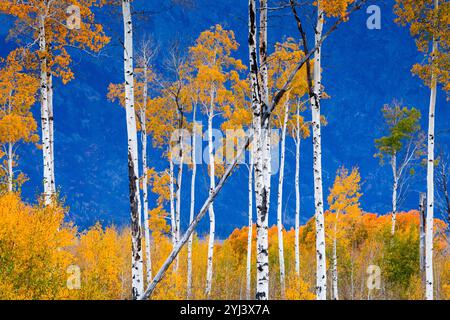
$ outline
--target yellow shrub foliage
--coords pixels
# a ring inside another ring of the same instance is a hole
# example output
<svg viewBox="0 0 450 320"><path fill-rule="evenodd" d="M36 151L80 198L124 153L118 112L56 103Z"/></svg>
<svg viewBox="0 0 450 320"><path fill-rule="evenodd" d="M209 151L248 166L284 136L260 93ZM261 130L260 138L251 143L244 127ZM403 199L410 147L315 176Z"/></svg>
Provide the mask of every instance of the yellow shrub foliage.
<svg viewBox="0 0 450 320"><path fill-rule="evenodd" d="M64 208L57 206L45 208L24 204L18 195L12 193L0 195L0 299L129 299L131 288L131 243L129 228L103 227L97 224L82 232L77 232L73 226L64 222ZM390 217L366 213L361 210L350 210L340 218L337 249L340 299L402 299L423 299L424 288L419 269L418 236L419 217L417 211L398 213L398 228L394 237L390 236ZM228 238L215 242L214 273L211 299L245 299L247 241L248 227L233 231ZM295 274L294 230L284 230L286 275L286 299L315 300L315 224L312 218L300 230L300 275ZM160 207L151 212L154 220L150 225L152 230L151 248L153 276L158 271L172 250L172 240L166 235L169 231L164 212ZM436 219L435 257L436 297L440 299L449 299L450 264L448 257L448 242L440 235L447 225ZM180 252L178 272L171 266L151 299L185 299L187 279L187 247ZM193 248L193 299L204 299L208 245L207 239L194 235ZM269 230L270 299L280 299L277 231L275 226ZM366 285L368 265L378 265L381 269L381 289L369 292ZM256 232L253 228L251 276L253 292L256 278ZM80 269L79 288L68 287L73 265ZM332 242L327 241L327 257L331 258ZM332 221L334 213L326 212L326 223Z"/></svg>

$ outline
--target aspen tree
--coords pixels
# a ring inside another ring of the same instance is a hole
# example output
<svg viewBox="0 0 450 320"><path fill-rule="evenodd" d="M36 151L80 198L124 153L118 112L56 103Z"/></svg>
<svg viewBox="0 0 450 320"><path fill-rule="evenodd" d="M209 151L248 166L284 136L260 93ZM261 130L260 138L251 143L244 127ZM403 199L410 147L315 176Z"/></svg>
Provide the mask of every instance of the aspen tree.
<svg viewBox="0 0 450 320"><path fill-rule="evenodd" d="M133 29L130 0L122 0L122 9L124 29L124 65L125 87L125 103L128 145L128 169L130 196L131 220L132 242L132 299L139 299L142 295L144 290L142 244L141 237L141 207L139 183L138 153L137 136L134 89L133 46Z"/></svg>
<svg viewBox="0 0 450 320"><path fill-rule="evenodd" d="M149 93L149 84L154 80L155 76L152 69L151 62L156 53L155 49L149 40L146 40L141 43L137 58L137 65L134 71L134 93L136 128L140 133L141 139L142 175L139 179L142 183L143 196L142 199L142 212L144 219L143 230L144 230L146 258L146 278L148 283L151 281L152 273L150 250L150 232L148 224L148 179L147 156L147 142L148 132L147 123L149 103L150 102ZM112 101L117 100L122 107L126 108L126 84L110 84L108 88L108 98Z"/></svg>
<svg viewBox="0 0 450 320"><path fill-rule="evenodd" d="M280 277L281 297L285 299L285 265L284 252L283 229L282 212L283 190L285 159L285 148L288 124L292 115L292 98L304 95L307 91L306 73L302 72L298 72L292 86L281 101L278 107L274 109L274 122L281 131L280 144L281 153L279 173L278 191L277 212L278 247L279 259ZM288 38L284 43L277 43L275 47L275 52L269 57L270 61L269 67L270 93L279 89L283 86L287 78L295 67L295 62L302 58L303 54L299 47L292 38Z"/></svg>
<svg viewBox="0 0 450 320"><path fill-rule="evenodd" d="M194 46L189 49L190 58L190 62L194 71L194 77L193 81L199 93L198 98L203 112L207 115L208 123L207 135L208 147L208 162L210 181L210 195L216 187L215 154L213 139L213 119L228 102L232 97L230 90L226 87L226 83L234 73L231 73L232 70L243 70L244 66L240 60L235 59L231 56L232 52L237 50L238 46L233 32L223 29L219 24L210 29L201 33ZM210 228L206 283L206 296L211 293L213 270L213 259L215 232L215 214L213 204L209 208Z"/></svg>
<svg viewBox="0 0 450 320"><path fill-rule="evenodd" d="M292 117L288 124L289 132L294 141L295 147L295 195L296 199L294 228L295 236L294 250L295 258L295 270L298 277L300 276L300 212L301 214L300 205L300 164L301 140L310 137L310 123L305 121L305 120L300 114L304 109L305 102L301 102L301 97L297 96L294 100L295 113Z"/></svg>
<svg viewBox="0 0 450 320"><path fill-rule="evenodd" d="M411 34L415 39L418 50L426 56L423 63L414 65L412 69L413 73L419 76L430 89L430 97L428 117L427 154L427 207L425 253L426 286L426 300L434 300L433 254L434 232L434 209L435 205L434 176L435 158L434 151L436 138L435 134L436 102L438 85L442 85L442 89L447 92L450 90L450 77L448 71L450 67L450 29L448 28L449 10L450 3L447 1L441 2L438 0L421 0L415 1L397 0L394 9L397 16L396 22L402 25L409 25Z"/></svg>
<svg viewBox="0 0 450 320"><path fill-rule="evenodd" d="M297 12L294 0L290 0L290 5L301 36L305 54L308 55L314 52L314 63L312 72L309 65L306 65L310 100L312 112L313 161L314 193L315 210L316 232L316 296L318 300L325 300L327 295L326 251L325 236L323 192L322 169L321 123L322 119L321 112L321 100L323 96L322 73L322 43L340 24L348 20L350 14L359 9L367 1L345 0L318 0L314 4L317 8L317 21L314 27L314 31L315 37L314 41L315 45L313 50L309 52L306 33L303 27L299 16ZM325 16L339 18L328 31L324 32ZM349 6L354 3L353 7Z"/></svg>
<svg viewBox="0 0 450 320"><path fill-rule="evenodd" d="M6 158L1 167L6 178L4 183L5 189L9 192L16 191L24 181L25 177L22 173L15 177L14 173L14 169L17 165L17 156L15 152L19 143L37 143L40 138L36 135L37 125L30 110L32 106L36 101L39 84L38 79L32 75L28 74L25 66L28 53L25 49L19 48L10 53L5 60L0 59L0 145Z"/></svg>
<svg viewBox="0 0 450 320"><path fill-rule="evenodd" d="M214 189L210 194L182 237L179 243L165 260L141 299L148 299L154 292L156 288L166 274L168 269L180 252L182 248L188 241L190 237L229 178L246 150L252 141L254 147L255 153L254 159L255 163L254 167L255 171L255 188L257 215L257 272L256 299L269 299L268 272L268 241L267 234L268 228L264 227L267 221L267 190L265 190L263 182L262 161L261 153L262 151L260 140L261 136L261 120L268 118L284 96L297 74L305 65L308 66L308 62L311 57L330 34L336 30L338 26L347 19L349 14L359 9L364 0L358 5L351 9L348 14L338 19L311 51L305 50L305 56L299 60L291 74L287 78L286 82L281 89L277 91L269 105L267 105L266 112L262 114L261 109L260 89L258 81L259 67L257 59L256 36L257 29L256 18L256 0L249 0L249 36L248 40L250 65L251 108L253 115L252 125L253 129L241 148L239 148L236 156L226 168L220 180Z"/></svg>
<svg viewBox="0 0 450 320"><path fill-rule="evenodd" d="M39 59L38 71L40 78L40 90L42 141L43 159L43 171L44 201L46 205L50 204L56 190L54 176L54 159L53 108L53 76L60 78L64 84L73 79L74 75L70 68L71 58L67 51L67 47L74 47L93 52L98 52L109 42L109 38L105 36L102 26L95 22L95 16L91 8L101 3L90 0L31 0L26 2L18 0L5 0L0 3L0 13L12 16L16 19L15 27L10 30L10 34L15 37L30 42L28 46L36 55ZM79 28L71 28L66 24L68 17L66 12L68 7L76 5L81 11Z"/></svg>
<svg viewBox="0 0 450 320"><path fill-rule="evenodd" d="M238 138L238 141L233 140L233 146L240 147L239 143L239 132L247 131L247 135L251 134L253 130L252 123L252 113L250 107L250 89L248 79L239 80L237 72L234 77L233 93L234 97L233 105L224 109L224 117L226 120L221 126L223 130L233 130L234 134L232 139ZM245 296L247 300L251 300L251 273L252 251L253 227L253 189L254 181L253 177L254 167L254 154L253 145L250 144L248 152L249 160L245 162L248 172L248 221L247 244L246 271L246 285ZM230 151L226 150L228 159ZM235 153L233 149L233 158Z"/></svg>
<svg viewBox="0 0 450 320"><path fill-rule="evenodd" d="M354 168L349 174L348 170L343 167L337 171L337 174L335 180L328 197L328 202L330 206L330 211L334 213L334 219L332 236L333 242L332 269L332 300L339 300L338 281L337 235L339 231L339 221L340 215L346 214L353 207L359 205L359 200L362 195L360 192L360 184L361 178L358 169Z"/></svg>
<svg viewBox="0 0 450 320"><path fill-rule="evenodd" d="M385 157L389 158L393 176L392 197L392 221L391 234L394 235L395 231L397 209L402 196L401 192L406 182L405 177L408 173L405 171L412 166L414 161L421 158L423 151L423 138L420 131L420 122L421 112L414 108L402 107L398 102L394 101L391 105L385 105L382 110L383 114L389 134L374 141L379 152L375 155L383 163Z"/></svg>

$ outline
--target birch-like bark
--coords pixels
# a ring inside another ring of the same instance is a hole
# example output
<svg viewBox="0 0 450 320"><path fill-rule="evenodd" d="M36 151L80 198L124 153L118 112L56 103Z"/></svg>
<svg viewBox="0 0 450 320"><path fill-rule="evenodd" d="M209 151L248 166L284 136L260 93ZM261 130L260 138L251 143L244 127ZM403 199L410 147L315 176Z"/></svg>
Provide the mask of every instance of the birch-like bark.
<svg viewBox="0 0 450 320"><path fill-rule="evenodd" d="M50 70L47 70L48 74L48 115L49 133L50 155L50 167L51 177L50 184L52 196L56 193L55 172L54 157L54 123L53 100L53 78L52 74L48 72Z"/></svg>
<svg viewBox="0 0 450 320"><path fill-rule="evenodd" d="M140 114L141 130L142 162L142 166L143 174L142 178L143 194L143 203L144 229L146 257L146 281L147 285L151 282L152 276L151 244L150 233L148 210L148 179L147 156L147 137L146 116L146 112L145 107L147 104L147 84L145 84L144 89L143 96L144 106L141 107ZM147 80L146 74L146 70L144 70L145 78Z"/></svg>
<svg viewBox="0 0 450 320"><path fill-rule="evenodd" d="M398 190L398 183L399 179L397 171L397 158L395 153L391 158L391 164L393 175L394 180L392 192L392 216L391 229L391 233L393 236L395 232L396 220L397 206L398 194L397 196Z"/></svg>
<svg viewBox="0 0 450 320"><path fill-rule="evenodd" d="M52 200L51 183L51 173L50 166L51 160L50 143L49 120L48 97L48 88L47 65L47 57L46 59L47 50L45 24L45 18L41 15L39 22L39 50L41 55L40 60L40 85L41 115L42 142L43 160L43 175L44 197L44 203L46 206L50 204Z"/></svg>
<svg viewBox="0 0 450 320"><path fill-rule="evenodd" d="M339 300L338 287L338 279L337 258L337 233L338 229L339 211L336 214L336 219L334 225L333 246L333 257L332 278L332 299L335 300Z"/></svg>
<svg viewBox="0 0 450 320"><path fill-rule="evenodd" d="M258 79L258 70L256 48L256 13L255 0L249 0L249 34L248 43L249 47L250 67L251 91L254 132L246 139L245 146L239 150L238 154L227 168L224 174L214 190L207 198L197 216L196 216L179 243L162 265L152 282L141 299L146 299L150 297L172 263L192 234L200 221L204 216L217 195L222 190L223 186L232 173L243 153L251 141L257 148L261 145L260 141L261 121L262 118ZM311 51L306 50L307 54L299 61L295 70L291 73L282 89L277 92L269 109L269 113L276 107L284 95L294 79L296 72L302 68L309 60L312 55L318 50L323 42L345 19L340 18L321 39ZM264 249L264 241L260 241L257 245L257 267L261 267L257 271L257 292L256 297L259 299L267 299L269 291L268 288L268 260L260 259L260 257L268 257L268 244L266 241L265 254L259 255ZM255 152L254 160L255 162L255 190L257 214L257 230L263 230L261 221L267 221L267 216L260 213L267 213L262 205L263 183L261 166L260 152ZM365 0L362 0L361 3L353 8L350 13L360 9Z"/></svg>
<svg viewBox="0 0 450 320"><path fill-rule="evenodd" d="M174 177L174 164L172 154L173 151L171 149L169 156L169 185L170 201L170 205L171 227L171 237L172 239L173 247L175 247L177 243L177 226L176 221L175 206Z"/></svg>
<svg viewBox="0 0 450 320"><path fill-rule="evenodd" d="M423 280L423 277L425 269L425 221L426 217L425 214L427 205L426 200L426 194L424 193L420 193L419 214L419 248L420 266L420 270L422 278Z"/></svg>
<svg viewBox="0 0 450 320"><path fill-rule="evenodd" d="M215 237L215 216L213 202L209 208L210 228L208 246L207 274L206 279L206 287L205 292L208 297L210 295L212 286L213 268L214 239ZM208 144L209 164L210 186L210 190L209 192L211 195L215 188L215 163L213 145L213 93L212 91L211 98L211 105L210 109L208 113Z"/></svg>
<svg viewBox="0 0 450 320"><path fill-rule="evenodd" d="M350 14L360 9L367 0L362 0L352 8L346 16L340 18L322 37L324 20L324 13L322 9L320 0L317 1L318 19L315 34L315 46L313 50L309 51L307 45L306 34L303 29L301 21L296 11L294 1L290 0L290 6L297 24L298 29L301 35L305 54L308 59L314 52L314 79L311 79L311 75L309 64L306 64L310 100L312 109L313 145L313 162L314 184L315 217L316 229L316 299L325 301L327 288L326 262L325 239L324 223L323 202L322 169L321 162L321 128L320 103L322 87L321 80L321 53L323 41L333 32L337 29L340 24L347 20ZM278 94L274 100L279 100Z"/></svg>
<svg viewBox="0 0 450 320"><path fill-rule="evenodd" d="M430 99L429 112L428 137L428 151L427 174L427 206L426 229L425 256L426 289L426 300L434 300L433 259L434 222L434 163L435 161L434 156L435 134L435 113L437 89L437 80L436 75L433 69L435 67L433 63L438 50L438 44L436 38L433 39L432 64L432 73ZM438 10L439 4L439 0L434 0L435 10Z"/></svg>
<svg viewBox="0 0 450 320"><path fill-rule="evenodd" d="M191 150L192 154L191 156L192 162L191 190L190 213L189 224L192 224L194 218L195 208L195 192L196 170L197 170L196 163L196 151L197 139L196 116L196 104L193 104L193 127L192 146ZM192 296L192 251L193 239L192 234L189 238L188 247L187 260L187 299L190 299Z"/></svg>
<svg viewBox="0 0 450 320"><path fill-rule="evenodd" d="M176 222L176 242L178 243L180 239L180 232L181 224L180 226L181 214L181 194L182 188L183 166L184 159L183 144L183 131L184 130L180 129L179 148L180 148L179 153L179 161L180 161L179 165L177 182L176 205L176 218L175 216ZM179 267L179 257L177 257L175 267L176 272Z"/></svg>
<svg viewBox="0 0 450 320"><path fill-rule="evenodd" d="M8 175L8 191L11 192L13 191L13 149L13 145L12 143L8 143L7 157Z"/></svg>
<svg viewBox="0 0 450 320"><path fill-rule="evenodd" d="M144 291L143 266L141 235L141 217L138 162L137 130L136 125L134 99L133 46L133 30L130 0L122 0L122 5L124 29L124 64L125 86L125 100L126 118L128 142L128 168L130 195L131 221L132 251L132 299L140 299Z"/></svg>
<svg viewBox="0 0 450 320"><path fill-rule="evenodd" d="M322 173L321 129L321 124L320 101L322 92L321 73L321 53L322 47L319 45L314 57L314 81L313 96L311 100L312 110L313 144L313 160L314 182L315 219L316 227L316 298L319 300L326 300L327 286L326 261L325 242L323 198ZM315 35L315 42L317 47L322 38L324 18L324 13L321 7L321 1L317 0L318 14L318 18Z"/></svg>
<svg viewBox="0 0 450 320"><path fill-rule="evenodd" d="M295 136L296 134L295 143L296 153L295 160L296 158L295 175L295 193L296 197L295 218L295 245L294 243L295 251L295 271L298 277L300 276L300 257L299 238L300 216L300 151L301 135L300 120L299 122L300 108L298 104L296 112L296 129Z"/></svg>
<svg viewBox="0 0 450 320"><path fill-rule="evenodd" d="M246 279L246 299L249 300L251 299L251 268L252 246L253 222L253 171L254 169L252 151L250 149L249 154L250 159L248 167L248 233L247 244Z"/></svg>
<svg viewBox="0 0 450 320"><path fill-rule="evenodd" d="M283 187L284 177L285 155L285 147L286 133L288 118L289 108L289 104L287 101L285 104L284 116L282 125L281 144L281 153L279 173L278 191L277 206L277 220L278 242L279 264L280 278L280 282L281 296L283 300L285 297L285 270L284 251L283 230L282 213Z"/></svg>
<svg viewBox="0 0 450 320"><path fill-rule="evenodd" d="M258 82L258 66L256 50L256 1L249 0L249 45L251 77L253 118L254 123L256 148L255 157L255 179L256 185L255 190L257 214L256 224L257 234L257 268L256 299L261 300L267 300L269 297L269 269L268 246L268 215L270 180L269 161L270 157L267 153L268 135L268 117L265 117L268 107L267 64L267 6L265 0L260 0L260 37L259 49L261 69L260 72L262 85L262 89Z"/></svg>
<svg viewBox="0 0 450 320"><path fill-rule="evenodd" d="M267 25L268 21L268 5L267 0L260 0L260 17L259 40L260 77L261 79L260 91L262 107L262 114L264 115L262 119L262 133L261 131L263 142L263 163L264 185L267 195L267 213L271 212L270 211L271 178L272 175L271 158L271 139L270 116L265 116L270 114L269 98L268 55L267 51L268 43L268 29Z"/></svg>

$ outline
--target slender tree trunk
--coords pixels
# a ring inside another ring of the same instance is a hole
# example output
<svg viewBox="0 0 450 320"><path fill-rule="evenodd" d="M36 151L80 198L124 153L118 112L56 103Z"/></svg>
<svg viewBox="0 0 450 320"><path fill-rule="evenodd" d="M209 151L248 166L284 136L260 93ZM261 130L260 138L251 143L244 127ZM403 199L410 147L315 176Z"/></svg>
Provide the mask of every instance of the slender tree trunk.
<svg viewBox="0 0 450 320"><path fill-rule="evenodd" d="M351 300L354 300L354 264L353 260L354 258L352 253L351 258L351 271L350 278L351 286L350 290L351 294Z"/></svg>
<svg viewBox="0 0 450 320"><path fill-rule="evenodd" d="M434 300L433 258L434 223L434 163L435 127L435 113L437 89L437 79L434 70L432 70L431 89L429 111L428 142L427 182L427 206L426 229L425 256L426 284L426 300ZM433 39L433 50L432 54L434 62L438 49L437 39ZM436 11L438 10L439 2L440 1L436 0L434 2ZM435 68L434 63L432 63L432 68Z"/></svg>
<svg viewBox="0 0 450 320"><path fill-rule="evenodd" d="M391 233L393 236L395 232L396 220L397 208L397 204L398 194L397 196L398 188L398 184L397 163L397 159L396 154L394 154L391 159L391 163L393 175L394 183L393 182L392 197L392 220L391 229Z"/></svg>
<svg viewBox="0 0 450 320"><path fill-rule="evenodd" d="M197 170L196 163L196 151L197 139L196 116L196 106L194 103L193 108L193 127L192 146L191 150L192 154L192 167L191 186L191 190L190 213L189 224L191 224L194 218L195 210L195 192L196 170ZM187 299L192 298L192 252L193 238L192 234L189 238L188 247L187 275Z"/></svg>
<svg viewBox="0 0 450 320"><path fill-rule="evenodd" d="M211 293L213 272L213 256L214 250L215 228L215 215L213 206L213 202L209 208L210 227L208 247L207 273L206 282L206 288L205 292L208 297ZM215 188L215 163L213 145L213 98L211 98L211 107L208 114L208 142L209 164L210 186L210 193L211 195Z"/></svg>
<svg viewBox="0 0 450 320"><path fill-rule="evenodd" d="M286 132L288 117L289 108L289 104L290 103L286 102L285 106L283 122L282 126L281 143L281 155L279 173L278 193L277 210L277 219L278 241L279 264L280 274L280 282L281 296L283 300L285 297L285 268L284 253L283 230L282 213L283 187L284 177L285 155L285 148Z"/></svg>
<svg viewBox="0 0 450 320"><path fill-rule="evenodd" d="M332 299L335 300L339 300L338 287L338 280L337 259L337 232L338 228L339 210L336 214L336 220L334 225L333 246L333 260L332 279L333 295Z"/></svg>
<svg viewBox="0 0 450 320"><path fill-rule="evenodd" d="M323 197L322 174L321 130L321 125L320 102L322 92L321 73L321 52L322 48L320 45L314 56L314 94L311 100L312 110L313 144L313 160L314 182L315 219L316 227L316 298L319 300L325 300L327 291L326 256L325 245L325 231L324 220ZM321 1L318 0L318 18L315 36L315 40L316 46L319 45L322 37L324 18L324 14L321 8Z"/></svg>
<svg viewBox="0 0 450 320"><path fill-rule="evenodd" d="M295 182L296 207L295 216L295 271L298 277L300 277L300 256L299 239L300 217L300 151L301 137L299 117L299 106L297 106L296 133L295 145L296 149L296 153Z"/></svg>
<svg viewBox="0 0 450 320"><path fill-rule="evenodd" d="M172 153L173 152L171 149L169 156L169 178L170 182L169 182L170 204L171 226L171 235L173 246L174 247L176 246L177 242L177 226L176 222L175 205L174 181L174 165Z"/></svg>
<svg viewBox="0 0 450 320"><path fill-rule="evenodd" d="M147 154L147 115L146 115L148 99L148 85L147 81L148 77L148 67L146 62L144 65L144 76L145 82L143 90L143 105L140 111L141 128L142 132L142 155L143 177L142 186L143 184L143 204L144 226L144 232L146 247L146 275L147 285L151 284L152 276L152 268L151 249L150 228L149 224L148 203L148 177Z"/></svg>
<svg viewBox="0 0 450 320"><path fill-rule="evenodd" d="M426 217L425 214L427 205L426 200L426 194L424 193L420 193L419 214L419 231L420 241L419 248L420 266L420 270L422 278L422 280L424 275L425 269L425 221Z"/></svg>
<svg viewBox="0 0 450 320"><path fill-rule="evenodd" d="M48 75L48 101L49 133L50 155L50 165L51 179L50 184L52 195L56 193L55 173L54 156L54 123L53 100L53 78L51 73L47 69Z"/></svg>
<svg viewBox="0 0 450 320"><path fill-rule="evenodd" d="M12 143L8 143L7 159L8 169L8 191L11 192L13 191L13 145Z"/></svg>
<svg viewBox="0 0 450 320"><path fill-rule="evenodd" d="M143 265L141 234L141 217L138 160L137 132L136 125L134 99L133 39L133 30L130 0L122 0L122 4L124 28L124 63L125 85L125 102L128 144L128 167L130 195L131 221L132 249L132 299L139 299L144 292Z"/></svg>
<svg viewBox="0 0 450 320"><path fill-rule="evenodd" d="M248 169L249 170L248 175L248 227L247 250L247 254L246 277L246 299L249 300L251 299L251 268L252 246L253 222L253 171L254 169L252 151L250 149L249 154L250 159Z"/></svg>
<svg viewBox="0 0 450 320"><path fill-rule="evenodd" d="M180 128L180 132L179 147L180 148L179 159L180 162L179 165L177 182L176 205L176 241L178 243L180 239L180 232L181 226L180 222L181 218L181 200L182 202L181 196L182 186L183 168L184 156L183 147L184 149L183 142L183 132ZM179 257L177 257L175 266L175 270L178 270L179 266Z"/></svg>
<svg viewBox="0 0 450 320"><path fill-rule="evenodd" d="M39 34L39 50L41 55L40 60L40 83L41 117L42 140L43 162L43 174L44 196L44 204L49 205L52 201L51 178L51 155L50 138L49 117L48 94L47 60L46 56L47 52L45 25L45 21L43 16L40 17Z"/></svg>
<svg viewBox="0 0 450 320"><path fill-rule="evenodd" d="M144 229L146 257L146 279L147 285L151 283L152 275L151 247L150 230L149 224L148 207L148 179L147 156L147 136L146 119L146 115L147 89L145 84L144 89L144 105L141 109L140 112L142 148L142 159L143 179L142 183L143 189L143 207L144 225Z"/></svg>

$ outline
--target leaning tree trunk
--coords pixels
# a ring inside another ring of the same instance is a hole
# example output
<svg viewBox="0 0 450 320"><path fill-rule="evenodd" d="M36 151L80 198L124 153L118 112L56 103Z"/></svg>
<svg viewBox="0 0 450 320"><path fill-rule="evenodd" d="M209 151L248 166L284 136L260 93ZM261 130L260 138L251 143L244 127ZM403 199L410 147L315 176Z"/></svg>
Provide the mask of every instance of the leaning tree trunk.
<svg viewBox="0 0 450 320"><path fill-rule="evenodd" d="M215 215L213 206L213 202L209 208L210 227L208 247L207 273L206 282L206 288L205 292L208 297L211 293L213 272L213 257L214 249L215 227ZM211 98L211 106L208 115L208 142L209 164L210 186L210 193L211 195L215 188L215 162L213 150L213 111L213 98ZM213 97L213 91L210 97Z"/></svg>
<svg viewBox="0 0 450 320"><path fill-rule="evenodd" d="M299 115L300 109L298 105L297 107L296 116L297 114L296 123L296 133L295 131L296 136L295 141L296 152L295 183L296 206L295 217L295 246L294 244L295 250L295 271L298 277L300 276L300 257L299 238L300 216L300 149L301 137Z"/></svg>
<svg viewBox="0 0 450 320"><path fill-rule="evenodd" d="M43 174L44 196L44 204L48 205L52 202L51 173L51 155L50 138L49 117L48 94L47 60L46 34L45 27L45 20L43 16L40 17L39 34L40 67L40 89L41 111L42 146L43 156Z"/></svg>
<svg viewBox="0 0 450 320"><path fill-rule="evenodd" d="M285 106L283 122L282 126L281 145L281 155L279 173L278 193L277 210L277 219L278 241L279 264L280 278L280 282L281 296L284 300L285 296L285 271L284 250L283 233L282 210L283 188L284 177L285 155L285 148L286 132L288 117L289 108L289 104L290 103L286 102Z"/></svg>
<svg viewBox="0 0 450 320"><path fill-rule="evenodd" d="M144 227L145 244L146 256L146 281L148 285L151 282L152 276L152 268L150 235L150 231L148 211L148 179L147 156L147 139L146 116L147 87L145 84L144 89L144 106L141 107L140 113L142 149L142 163L143 175L142 179L143 197L143 205Z"/></svg>
<svg viewBox="0 0 450 320"><path fill-rule="evenodd" d="M132 253L132 299L139 299L142 295L144 290L141 233L140 198L138 164L138 156L137 135L134 100L134 86L133 63L133 29L131 11L130 0L122 0L122 5L124 28L124 63L125 85L125 101L128 147L128 168L130 197L131 219Z"/></svg>
<svg viewBox="0 0 450 320"><path fill-rule="evenodd" d="M333 257L332 278L332 299L335 300L339 300L338 285L338 280L337 259L337 233L338 229L339 211L336 214L336 219L334 225L333 246Z"/></svg>
<svg viewBox="0 0 450 320"><path fill-rule="evenodd" d="M155 276L142 297L141 300L150 298L156 287L161 281L172 263L180 252L182 248L187 242L202 219L207 213L208 209L222 189L224 185L236 167L239 160L243 156L245 149L249 146L252 136L251 136L246 140L245 147L239 150L237 156L233 160L231 164L226 168L225 172L216 187L206 200L199 212L194 218L193 222L189 226L176 247L172 251L162 265L160 269Z"/></svg>
<svg viewBox="0 0 450 320"><path fill-rule="evenodd" d="M322 37L324 18L324 14L322 9L320 0L318 0L318 19L315 37L316 46L319 46L314 57L314 93L311 100L312 110L313 144L313 160L314 182L315 219L316 229L316 298L319 300L326 300L327 286L326 261L325 240L324 212L323 203L322 168L321 133L321 125L320 102L322 92L321 73L321 49L320 42Z"/></svg>
<svg viewBox="0 0 450 320"><path fill-rule="evenodd" d="M56 194L55 172L54 157L54 123L53 100L53 78L51 73L47 69L48 75L48 113L49 133L50 155L50 164L51 178L50 185L52 194Z"/></svg>
<svg viewBox="0 0 450 320"><path fill-rule="evenodd" d="M253 222L253 172L254 168L253 161L252 150L249 150L249 155L250 159L248 169L248 229L247 245L246 278L246 299L249 300L251 299L251 268L252 246Z"/></svg>
<svg viewBox="0 0 450 320"><path fill-rule="evenodd" d="M434 221L434 161L435 163L434 155L435 133L435 112L437 89L437 79L434 70L432 70L431 89L429 111L428 140L428 151L427 174L427 206L426 229L425 256L426 284L426 300L434 300L433 258ZM433 56L432 68L434 68L435 55L437 54L438 48L437 40L434 37L433 42L433 47L432 58ZM434 1L436 11L438 8L439 4L438 0Z"/></svg>
<svg viewBox="0 0 450 320"><path fill-rule="evenodd" d="M393 175L394 183L393 181L392 198L392 219L391 230L391 234L394 235L395 231L396 224L397 204L398 194L397 196L398 188L398 181L399 179L397 171L397 159L396 154L394 154L391 159L391 163Z"/></svg>
<svg viewBox="0 0 450 320"><path fill-rule="evenodd" d="M192 154L191 158L192 160L191 192L190 213L189 224L191 224L194 218L195 210L195 192L196 170L197 170L196 163L196 151L197 139L196 116L196 106L194 103L193 108L193 127L192 146L191 150ZM192 234L189 238L188 247L187 260L187 299L190 299L192 296L192 253L193 237Z"/></svg>

